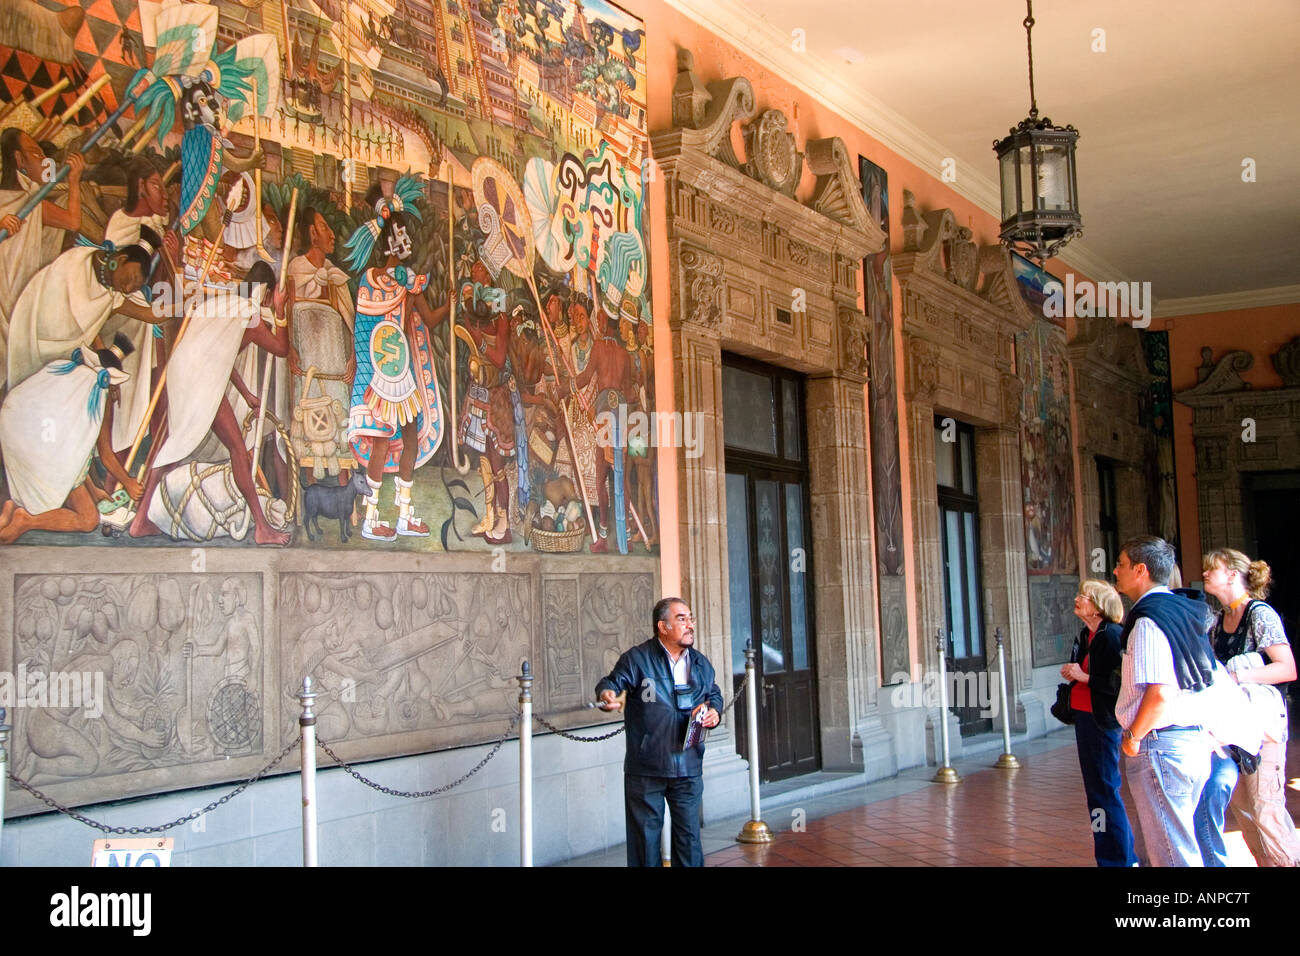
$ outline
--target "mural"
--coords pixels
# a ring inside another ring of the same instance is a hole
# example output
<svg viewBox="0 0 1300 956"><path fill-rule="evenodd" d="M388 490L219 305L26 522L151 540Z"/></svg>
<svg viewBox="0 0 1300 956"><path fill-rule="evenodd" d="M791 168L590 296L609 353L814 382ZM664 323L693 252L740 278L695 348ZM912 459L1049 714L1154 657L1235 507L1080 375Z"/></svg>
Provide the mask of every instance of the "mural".
<svg viewBox="0 0 1300 956"><path fill-rule="evenodd" d="M1074 627L1070 603L1078 585L1078 559L1075 528L1073 460L1070 417L1069 372L1064 330L1047 319L1039 318L1030 329L1016 335L1016 367L1023 386L1021 409L1021 462L1027 570L1030 577L1029 601L1033 639L1033 662L1036 667L1066 660Z"/></svg>
<svg viewBox="0 0 1300 956"><path fill-rule="evenodd" d="M3 0L0 16L0 342L5 375L0 434L4 467L0 543L130 545L173 542L329 548L627 553L657 549L656 477L646 430L635 427L654 408L653 333L645 220L646 66L642 24L605 0L217 0L99 0L78 6L47 0Z"/></svg>
<svg viewBox="0 0 1300 956"><path fill-rule="evenodd" d="M883 250L866 258L864 265L867 312L870 322L869 357L870 366L869 393L878 588L880 594L882 675L886 681L909 671L909 655L906 627L906 550L903 540L898 404L892 309L892 275L888 238L890 225L887 175L884 169L860 156L859 167L864 199L870 212L887 237Z"/></svg>

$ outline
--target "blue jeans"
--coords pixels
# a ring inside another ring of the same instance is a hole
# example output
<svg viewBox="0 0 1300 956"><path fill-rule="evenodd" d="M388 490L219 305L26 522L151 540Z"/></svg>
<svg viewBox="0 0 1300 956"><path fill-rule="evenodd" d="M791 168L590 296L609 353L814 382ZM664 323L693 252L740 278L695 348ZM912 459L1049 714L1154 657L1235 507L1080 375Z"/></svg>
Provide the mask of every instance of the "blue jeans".
<svg viewBox="0 0 1300 956"><path fill-rule="evenodd" d="M1224 837L1224 830L1226 811L1238 781L1239 771L1235 762L1229 757L1222 757L1212 750L1210 756L1210 775L1196 808L1194 820L1197 840L1204 867L1228 867L1228 859Z"/></svg>
<svg viewBox="0 0 1300 956"><path fill-rule="evenodd" d="M1136 860L1133 849L1133 836L1121 794L1121 779L1119 764L1121 730L1117 727L1112 730L1101 728L1090 712L1074 710L1074 723L1077 744L1094 841L1094 854L1098 866L1131 866Z"/></svg>
<svg viewBox="0 0 1300 956"><path fill-rule="evenodd" d="M1195 811L1210 772L1210 747L1207 735L1200 729L1179 728L1153 731L1143 738L1138 756L1126 756L1125 771L1144 840L1149 866L1202 866L1194 824Z"/></svg>

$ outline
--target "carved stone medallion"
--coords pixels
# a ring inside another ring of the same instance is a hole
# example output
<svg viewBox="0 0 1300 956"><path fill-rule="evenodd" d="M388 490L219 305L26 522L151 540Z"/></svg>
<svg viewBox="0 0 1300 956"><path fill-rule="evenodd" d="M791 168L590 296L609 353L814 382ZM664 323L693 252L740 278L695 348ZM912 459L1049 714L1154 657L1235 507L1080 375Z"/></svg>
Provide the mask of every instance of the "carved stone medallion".
<svg viewBox="0 0 1300 956"><path fill-rule="evenodd" d="M783 194L793 196L802 172L803 154L797 150L794 136L787 131L787 119L781 111L769 109L765 111L753 122L743 125L744 139L748 161L743 169L747 174Z"/></svg>

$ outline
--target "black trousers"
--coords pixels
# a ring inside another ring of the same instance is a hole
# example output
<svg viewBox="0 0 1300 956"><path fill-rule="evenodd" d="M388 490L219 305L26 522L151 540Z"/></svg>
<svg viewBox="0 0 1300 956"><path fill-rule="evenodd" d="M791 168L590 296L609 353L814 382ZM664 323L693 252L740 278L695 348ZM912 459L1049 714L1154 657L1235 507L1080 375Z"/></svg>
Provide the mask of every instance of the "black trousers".
<svg viewBox="0 0 1300 956"><path fill-rule="evenodd" d="M672 866L703 866L703 855L700 834L700 812L703 790L702 776L670 778L625 774L625 799L628 867L662 866L661 840L665 799L671 812L672 835L671 842Z"/></svg>

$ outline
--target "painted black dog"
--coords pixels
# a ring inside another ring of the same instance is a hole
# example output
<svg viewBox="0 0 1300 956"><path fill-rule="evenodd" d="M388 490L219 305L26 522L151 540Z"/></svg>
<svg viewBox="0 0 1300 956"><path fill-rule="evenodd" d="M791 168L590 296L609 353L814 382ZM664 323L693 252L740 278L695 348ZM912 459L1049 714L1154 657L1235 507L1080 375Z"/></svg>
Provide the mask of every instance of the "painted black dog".
<svg viewBox="0 0 1300 956"><path fill-rule="evenodd" d="M311 541L324 536L319 521L320 517L340 520L340 542L347 542L351 534L349 525L355 499L359 495L369 495L370 491L365 472L361 470L355 470L347 484L342 486L320 482L307 486L303 493L303 524ZM315 534L311 531L314 523Z"/></svg>

